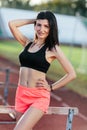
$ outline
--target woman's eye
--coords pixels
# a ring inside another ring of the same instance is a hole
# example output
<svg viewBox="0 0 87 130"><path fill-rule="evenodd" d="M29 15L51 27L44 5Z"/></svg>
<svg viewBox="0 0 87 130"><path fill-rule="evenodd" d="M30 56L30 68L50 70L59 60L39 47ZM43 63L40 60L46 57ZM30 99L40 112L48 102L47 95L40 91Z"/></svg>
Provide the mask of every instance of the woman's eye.
<svg viewBox="0 0 87 130"><path fill-rule="evenodd" d="M44 26L47 28L49 28L49 26L47 25Z"/></svg>
<svg viewBox="0 0 87 130"><path fill-rule="evenodd" d="M41 26L41 24L37 24L37 26Z"/></svg>

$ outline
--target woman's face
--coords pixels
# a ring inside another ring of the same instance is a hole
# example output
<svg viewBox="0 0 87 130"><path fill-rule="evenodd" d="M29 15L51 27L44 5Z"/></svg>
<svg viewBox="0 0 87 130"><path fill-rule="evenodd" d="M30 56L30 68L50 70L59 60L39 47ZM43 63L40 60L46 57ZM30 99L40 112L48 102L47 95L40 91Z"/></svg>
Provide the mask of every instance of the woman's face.
<svg viewBox="0 0 87 130"><path fill-rule="evenodd" d="M35 30L36 34L38 38L38 39L42 39L45 40L49 34L50 26L49 28L49 23L47 19L39 19L36 21Z"/></svg>

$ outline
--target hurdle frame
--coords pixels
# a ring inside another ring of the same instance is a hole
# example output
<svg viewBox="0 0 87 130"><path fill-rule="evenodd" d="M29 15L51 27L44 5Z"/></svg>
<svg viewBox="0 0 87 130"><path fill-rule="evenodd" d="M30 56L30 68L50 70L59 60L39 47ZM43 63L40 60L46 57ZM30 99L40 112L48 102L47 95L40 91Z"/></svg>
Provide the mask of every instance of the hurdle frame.
<svg viewBox="0 0 87 130"><path fill-rule="evenodd" d="M50 106L47 113L45 114L52 115L52 114L59 115L67 115L66 130L72 130L72 124L74 115L78 115L79 111L77 107L52 107ZM14 107L15 106L8 106L0 105L0 113L7 114L11 115L9 116L14 120L12 121L0 121L0 124L8 124L12 123L10 124L16 123L16 113Z"/></svg>

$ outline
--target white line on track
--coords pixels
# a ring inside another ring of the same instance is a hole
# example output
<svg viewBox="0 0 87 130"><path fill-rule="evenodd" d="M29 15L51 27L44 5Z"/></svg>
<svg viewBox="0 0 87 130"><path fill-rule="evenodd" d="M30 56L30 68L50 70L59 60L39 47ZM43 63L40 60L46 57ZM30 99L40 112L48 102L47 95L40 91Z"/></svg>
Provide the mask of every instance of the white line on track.
<svg viewBox="0 0 87 130"><path fill-rule="evenodd" d="M58 101L62 101L62 106L66 107L70 107L67 103L63 102L63 99L59 96L55 95L57 94L51 93L51 95L54 99ZM78 116L84 120L87 121L87 117L81 113L79 112Z"/></svg>
<svg viewBox="0 0 87 130"><path fill-rule="evenodd" d="M58 101L62 101L62 98L58 96L53 93L51 93L51 96Z"/></svg>

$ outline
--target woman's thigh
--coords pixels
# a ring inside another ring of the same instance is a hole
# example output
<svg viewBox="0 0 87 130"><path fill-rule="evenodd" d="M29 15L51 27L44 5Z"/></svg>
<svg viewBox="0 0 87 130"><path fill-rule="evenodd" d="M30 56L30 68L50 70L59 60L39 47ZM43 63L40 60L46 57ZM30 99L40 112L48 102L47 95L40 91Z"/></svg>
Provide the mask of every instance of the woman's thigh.
<svg viewBox="0 0 87 130"><path fill-rule="evenodd" d="M16 130L32 130L32 129L41 118L44 114L45 113L41 110L34 107L30 107L21 117L18 122L15 128L13 129Z"/></svg>
<svg viewBox="0 0 87 130"><path fill-rule="evenodd" d="M23 114L23 113L16 111L16 121L18 122L21 117Z"/></svg>

